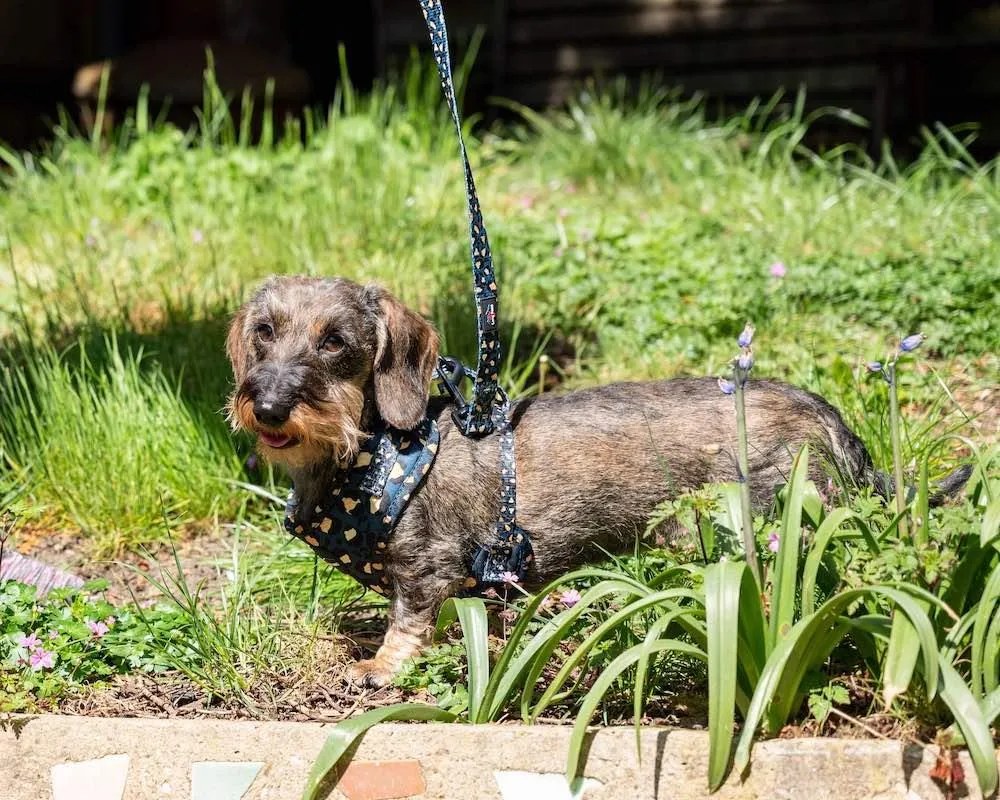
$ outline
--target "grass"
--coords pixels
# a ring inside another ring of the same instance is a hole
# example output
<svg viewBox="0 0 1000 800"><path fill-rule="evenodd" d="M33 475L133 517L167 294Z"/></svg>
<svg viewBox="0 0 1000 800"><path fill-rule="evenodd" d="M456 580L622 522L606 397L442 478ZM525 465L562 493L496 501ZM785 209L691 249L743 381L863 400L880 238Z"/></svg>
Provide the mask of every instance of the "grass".
<svg viewBox="0 0 1000 800"><path fill-rule="evenodd" d="M173 665L213 697L257 707L267 679L303 668L288 640L338 628L366 603L352 586L281 535L271 495L280 495L282 478L247 464L249 441L231 437L221 412L231 379L222 346L228 316L257 281L273 273L308 273L379 281L436 322L450 353L472 361L475 350L461 167L431 65L416 63L403 77L361 98L347 90L328 113L252 145L210 94L200 129L188 133L154 124L142 108L107 142L60 127L42 154L0 153L7 166L0 206L0 496L35 530L78 533L94 554L118 553L168 539L168 533L197 533L252 543L252 567L234 557L232 584L221 595L167 580L162 584L192 635ZM917 329L928 335L919 363L898 379L903 421L900 463L913 486L926 459L933 479L965 445L941 436L957 431L987 445L999 435L995 415L971 424L972 397L996 387L1000 329L988 310L1000 305L1000 161L974 162L963 131L927 130L919 156L901 165L887 148L876 161L852 147L810 151L810 132L823 116L859 123L835 109L806 114L803 97L776 96L735 116L713 121L702 104L651 84L588 86L570 106L542 116L519 108L518 121L469 135L470 148L498 267L509 359L502 379L517 394L604 381L724 372L734 339L749 318L758 326L755 375L789 379L834 401L885 471L893 464L886 392L863 368ZM691 636L658 610L682 611L674 598L657 596L653 610L640 603L630 621L579 654L588 667L612 670L596 692L574 668L533 674L566 688L536 697L526 688L522 706L564 714L601 709L606 721L622 719L646 697L664 694L676 672L657 654L661 635ZM922 548L859 548L840 577L843 590L904 579L937 587L927 574L948 574L950 537L979 523L980 508L945 512ZM482 675L462 694L449 686L462 671L448 647L431 655L429 680L405 679L479 718L499 713L500 669L488 691ZM610 603L560 617L581 643L623 606ZM794 564L785 567L781 626L797 615ZM826 558L808 563L821 602L832 597ZM617 673L635 660L650 677L635 695ZM663 512L698 518L705 497ZM769 517L756 526L759 543L780 524ZM646 554L614 566L616 575L641 567ZM863 497L853 511L864 521L876 503ZM518 637L538 634L537 621L515 627ZM685 638L667 646L697 660ZM475 658L488 666L487 643L478 641ZM731 522L712 534L718 542L737 529ZM863 537L836 533L837 547ZM725 717L733 704L725 700L711 713ZM635 595L652 596L665 587L655 583ZM741 715L753 686L741 685ZM881 627L869 644L884 647Z"/></svg>
<svg viewBox="0 0 1000 800"><path fill-rule="evenodd" d="M250 146L218 112L196 133L155 126L141 114L103 145L61 127L43 155L4 154L10 168L0 200L0 244L7 255L0 281L0 334L5 342L2 485L27 497L56 525L74 524L112 546L137 544L156 532L147 515L116 504L117 487L143 484L135 506L153 509L149 497L162 492L171 515L203 523L233 508L226 480L238 477L247 442L229 445L220 412L228 386L222 341L227 316L254 283L270 273L334 274L381 282L436 321L451 352L470 359L474 348L459 161L427 66L414 65L404 80L362 99L349 93L302 138L294 128L268 146ZM924 330L945 374L953 366L981 376L994 368L1000 333L984 310L1000 301L1000 260L992 232L1000 219L998 164L975 164L953 132L928 133L925 149L913 163L901 167L887 152L879 164L848 148L815 155L802 147L811 123L797 98L781 98L716 123L707 119L704 105L647 85L627 100L623 86L589 90L567 109L543 117L522 109L521 123L479 135L471 146L498 261L504 316L522 359L544 342L552 354L571 354L568 383L719 372L727 356L723 344L750 318L770 335L757 372L795 380L840 404L882 463L884 435L867 429L857 390L860 362L887 347L887 335ZM114 453L139 450L136 431L147 431L160 458L138 473L133 459L97 455L108 497L83 504L88 470L79 470L81 448ZM903 401L929 403L942 397L933 374L922 374L903 387ZM147 415L129 405L153 394L165 395ZM46 428L44 459L30 452L38 427ZM769 265L786 263L786 277L771 277ZM123 413L131 421L117 429L106 421ZM950 400L939 412L962 418ZM511 362L507 380L522 366Z"/></svg>

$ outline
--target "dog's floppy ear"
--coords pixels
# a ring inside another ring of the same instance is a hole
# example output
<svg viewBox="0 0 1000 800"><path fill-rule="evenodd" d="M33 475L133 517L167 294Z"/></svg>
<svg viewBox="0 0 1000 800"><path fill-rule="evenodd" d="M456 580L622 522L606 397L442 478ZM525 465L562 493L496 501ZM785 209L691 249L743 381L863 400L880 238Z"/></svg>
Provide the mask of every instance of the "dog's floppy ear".
<svg viewBox="0 0 1000 800"><path fill-rule="evenodd" d="M366 295L377 304L377 346L374 361L374 385L376 406L383 420L397 429L408 430L416 426L424 417L429 396L429 386L436 363L439 346L439 335L428 322L379 287L371 285L366 287Z"/></svg>
<svg viewBox="0 0 1000 800"><path fill-rule="evenodd" d="M241 385L249 368L249 350L244 331L244 326L246 318L246 308L241 308L232 319L228 330L226 342L226 352L231 364L234 375L236 387Z"/></svg>

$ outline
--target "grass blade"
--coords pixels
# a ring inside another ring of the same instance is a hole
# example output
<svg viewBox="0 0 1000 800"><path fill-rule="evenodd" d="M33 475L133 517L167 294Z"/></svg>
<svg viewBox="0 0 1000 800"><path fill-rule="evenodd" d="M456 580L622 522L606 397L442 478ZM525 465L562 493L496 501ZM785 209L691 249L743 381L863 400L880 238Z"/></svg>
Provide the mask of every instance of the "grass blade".
<svg viewBox="0 0 1000 800"><path fill-rule="evenodd" d="M344 759L348 758L365 733L379 723L394 720L454 722L456 715L432 706L411 703L394 705L375 709L343 721L336 725L325 742L309 774L302 796L302 800L318 800L320 787L327 776L342 766Z"/></svg>

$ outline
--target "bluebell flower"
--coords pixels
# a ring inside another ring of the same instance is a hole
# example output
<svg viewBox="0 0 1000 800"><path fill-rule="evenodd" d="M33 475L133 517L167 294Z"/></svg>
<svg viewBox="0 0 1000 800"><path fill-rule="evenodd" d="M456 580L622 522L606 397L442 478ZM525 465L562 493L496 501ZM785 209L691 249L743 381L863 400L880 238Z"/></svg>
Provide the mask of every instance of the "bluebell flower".
<svg viewBox="0 0 1000 800"><path fill-rule="evenodd" d="M924 334L920 333L916 333L906 337L900 342L899 348L901 352L910 352L918 348L926 338Z"/></svg>
<svg viewBox="0 0 1000 800"><path fill-rule="evenodd" d="M739 357L737 361L738 366L741 370L748 371L753 367L754 363L753 353L746 349Z"/></svg>
<svg viewBox="0 0 1000 800"><path fill-rule="evenodd" d="M728 380L720 377L718 380L719 389L721 390L723 394L732 395L735 391L735 384Z"/></svg>
<svg viewBox="0 0 1000 800"><path fill-rule="evenodd" d="M739 336L737 340L738 345L742 348L745 348L750 346L752 342L755 328L748 322L747 322L745 327Z"/></svg>
<svg viewBox="0 0 1000 800"><path fill-rule="evenodd" d="M883 368L882 362L875 361L871 361L866 366L869 372L876 373L881 372Z"/></svg>

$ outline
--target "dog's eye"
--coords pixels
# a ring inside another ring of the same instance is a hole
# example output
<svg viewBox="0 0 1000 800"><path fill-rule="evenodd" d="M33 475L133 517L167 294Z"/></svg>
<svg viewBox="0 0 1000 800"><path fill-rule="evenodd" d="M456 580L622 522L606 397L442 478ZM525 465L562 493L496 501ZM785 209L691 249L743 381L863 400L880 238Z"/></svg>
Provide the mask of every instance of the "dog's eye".
<svg viewBox="0 0 1000 800"><path fill-rule="evenodd" d="M271 342L274 338L274 332L272 326L266 323L260 323L255 328L255 332L259 339L264 342Z"/></svg>
<svg viewBox="0 0 1000 800"><path fill-rule="evenodd" d="M333 334L327 334L322 340L320 344L320 348L330 353L338 353L344 348L344 341L339 335Z"/></svg>

